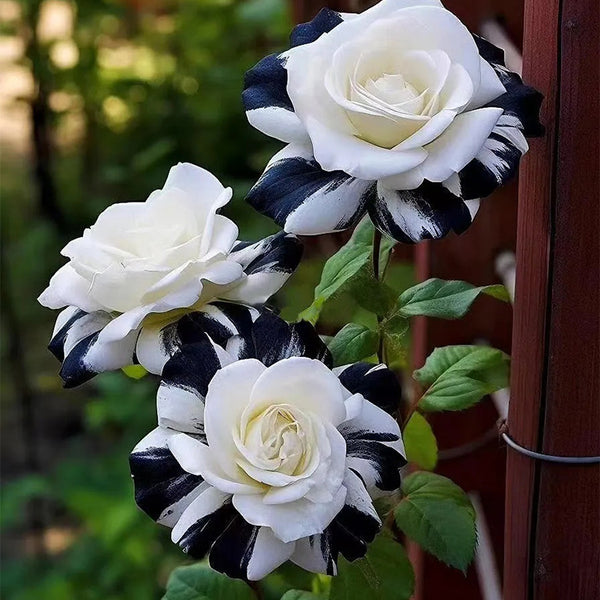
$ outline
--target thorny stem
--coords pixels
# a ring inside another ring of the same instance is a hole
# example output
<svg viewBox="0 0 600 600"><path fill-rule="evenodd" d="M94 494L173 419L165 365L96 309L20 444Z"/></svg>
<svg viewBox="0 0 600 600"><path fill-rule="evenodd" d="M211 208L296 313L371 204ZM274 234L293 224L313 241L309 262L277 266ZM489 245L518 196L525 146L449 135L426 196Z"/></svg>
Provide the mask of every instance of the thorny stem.
<svg viewBox="0 0 600 600"><path fill-rule="evenodd" d="M385 264L380 279L380 255L382 235L376 228L373 236L372 257L373 271L375 279L383 281L387 267L390 261ZM391 531L397 541L402 543L402 537L395 523L394 508L392 508L387 515L382 526ZM385 349L381 332L381 327L382 317L378 315L377 320L380 331L380 337L379 346L377 354L380 363L385 363ZM407 420L417 408L418 401L411 406L409 414Z"/></svg>
<svg viewBox="0 0 600 600"><path fill-rule="evenodd" d="M375 279L379 280L380 262L380 251L382 238L382 234L375 228L373 238L373 250L372 254L373 268Z"/></svg>
<svg viewBox="0 0 600 600"><path fill-rule="evenodd" d="M373 271L375 279L379 281L380 275L380 253L382 237L382 233L375 228L373 236L372 259ZM385 363L383 336L382 336L380 330L379 344L377 353L378 359L380 363ZM381 324L381 318L378 314L377 318L378 326Z"/></svg>

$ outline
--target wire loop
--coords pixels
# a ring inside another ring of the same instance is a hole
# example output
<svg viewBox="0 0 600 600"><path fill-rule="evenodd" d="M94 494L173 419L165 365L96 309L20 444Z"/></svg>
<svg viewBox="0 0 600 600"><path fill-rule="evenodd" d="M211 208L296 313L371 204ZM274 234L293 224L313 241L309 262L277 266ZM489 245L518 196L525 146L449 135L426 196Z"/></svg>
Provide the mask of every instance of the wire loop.
<svg viewBox="0 0 600 600"><path fill-rule="evenodd" d="M533 451L523 447L510 437L506 431L502 431L501 436L508 445L514 450L524 455L534 459L549 462L567 464L595 464L600 463L600 456L585 456L581 457L567 456L559 456L546 454Z"/></svg>

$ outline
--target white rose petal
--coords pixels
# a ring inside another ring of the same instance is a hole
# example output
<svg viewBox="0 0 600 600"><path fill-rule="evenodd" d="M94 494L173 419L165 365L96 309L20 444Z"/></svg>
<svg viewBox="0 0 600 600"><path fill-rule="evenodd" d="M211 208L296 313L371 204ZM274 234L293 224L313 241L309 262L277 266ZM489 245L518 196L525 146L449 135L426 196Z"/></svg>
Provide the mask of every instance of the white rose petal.
<svg viewBox="0 0 600 600"><path fill-rule="evenodd" d="M232 503L248 523L270 528L280 541L287 542L322 531L342 508L345 499L346 443L336 426L361 414L364 398L345 389L335 374L320 361L301 357L292 357L267 367L256 359L239 360L218 370L208 385L203 420L206 444L181 433L170 439L169 448L179 463L187 472L200 475L207 481L225 493L233 494ZM185 395L181 411L190 410L189 400Z"/></svg>
<svg viewBox="0 0 600 600"><path fill-rule="evenodd" d="M495 72L480 56L472 36L459 19L436 2L395 3L387 1L342 23L312 43L295 47L285 53L285 65L288 75L287 91L295 111L309 134L315 158L325 171L340 170L360 179L371 180L396 177L395 181L414 189L428 173L419 169L433 150L428 146L444 134L456 116L468 108L477 108L504 92L504 88ZM471 160L483 143L476 134L478 147L469 146ZM413 175L399 177L416 169Z"/></svg>
<svg viewBox="0 0 600 600"><path fill-rule="evenodd" d="M319 416L321 420L328 421L334 425L338 424L346 418L345 399L345 394L337 378L321 361L300 357L294 357L275 364L263 373L256 382L252 390L250 401L242 417L247 423L255 413L266 408L274 402L290 404Z"/></svg>
<svg viewBox="0 0 600 600"><path fill-rule="evenodd" d="M242 264L228 257L237 239L238 228L232 221L217 213L231 198L232 192L207 171L190 164L180 164L172 168L163 189L153 192L145 202L131 202L109 206L81 237L68 243L62 252L71 261L59 270L39 299L42 304L52 308L75 306L87 312L102 311L118 316L100 334L100 343L122 339L138 327L149 313L163 313L182 308L204 304L226 293L229 288L245 280Z"/></svg>
<svg viewBox="0 0 600 600"><path fill-rule="evenodd" d="M154 449L148 439L138 445L130 458L138 505L154 518L164 519L172 508L179 516L170 522L173 529L172 539L194 558L208 557L210 566L233 577L260 579L288 559L308 569L335 575L338 553L352 561L362 554L382 526L371 499L400 488L400 470L406 463L399 425L389 412L402 394L395 376L382 365L359 363L334 370L309 356L326 354L315 333L307 323L289 325L274 315L262 314L252 324L253 349L247 349L255 358L226 362L212 355L209 344L201 351L192 343L171 359L158 395L159 429L165 432ZM221 362L220 369L207 364ZM196 368L193 379L188 370Z"/></svg>
<svg viewBox="0 0 600 600"><path fill-rule="evenodd" d="M168 295L182 288L191 280L208 280L220 285L229 284L241 277L241 267L235 263L227 261L226 256L237 238L237 226L215 212L231 198L231 189L225 189L208 171L184 163L173 168L163 189L153 193L145 203L127 203L110 206L100 216L94 226L84 232L83 237L68 243L62 253L71 259L69 266L88 282L87 297L105 310L123 313L160 300L166 300L164 309L169 310ZM63 293L62 301L68 304L77 305L79 298Z"/></svg>

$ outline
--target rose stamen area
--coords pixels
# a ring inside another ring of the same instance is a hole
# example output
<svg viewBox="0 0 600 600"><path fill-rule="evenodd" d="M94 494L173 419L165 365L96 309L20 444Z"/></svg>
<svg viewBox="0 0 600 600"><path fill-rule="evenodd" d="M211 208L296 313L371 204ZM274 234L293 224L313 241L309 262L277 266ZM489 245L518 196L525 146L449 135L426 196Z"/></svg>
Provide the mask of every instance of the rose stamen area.
<svg viewBox="0 0 600 600"><path fill-rule="evenodd" d="M293 476L301 474L305 469L310 460L312 454L307 434L310 434L310 419L299 409L286 404L276 404L269 407L250 419L245 427L241 426L240 439L245 451L244 456L246 460L256 467L266 470Z"/></svg>

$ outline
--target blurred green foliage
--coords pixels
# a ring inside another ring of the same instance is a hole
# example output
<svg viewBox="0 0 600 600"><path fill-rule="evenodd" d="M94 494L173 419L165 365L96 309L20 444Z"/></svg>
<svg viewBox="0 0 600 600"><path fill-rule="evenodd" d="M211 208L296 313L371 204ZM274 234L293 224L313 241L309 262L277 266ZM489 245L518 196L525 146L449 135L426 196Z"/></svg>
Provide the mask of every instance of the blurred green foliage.
<svg viewBox="0 0 600 600"><path fill-rule="evenodd" d="M6 75L22 90L9 99L22 123L22 140L2 140L1 171L3 285L12 310L3 305L2 366L2 454L3 480L0 524L3 536L0 596L9 600L149 600L161 597L171 569L188 561L170 541L168 531L156 525L135 506L127 459L132 447L155 426L155 381L150 376L136 382L121 373L108 373L97 378L79 390L61 392L57 363L45 349L56 315L36 304L36 298L61 263L60 248L93 222L101 210L111 203L145 199L152 190L161 187L171 166L182 160L208 168L236 193L228 212L239 224L242 238L254 239L276 230L272 223L246 207L243 197L279 144L248 126L241 103L244 72L267 53L285 48L291 25L287 0L80 0L13 1L1 29L7 40L22 41ZM30 108L41 88L51 151L45 159L55 188L59 219L49 218L41 203L35 151L23 151L29 144ZM35 423L29 422L23 402L30 394ZM16 328L22 347L15 349L9 338ZM18 362L25 370L27 381L19 381ZM29 455L38 455L37 466L28 463Z"/></svg>
<svg viewBox="0 0 600 600"><path fill-rule="evenodd" d="M163 183L171 166L185 160L205 167L234 189L234 199L226 211L239 225L242 239L257 239L277 229L272 222L251 210L242 199L280 144L254 130L246 121L240 98L245 71L266 54L285 48L291 25L287 0L4 0L2 9L8 11L0 32L17 47L5 78L17 92L8 98L21 139L1 141L0 199L2 204L2 402L2 459L3 479L0 524L3 539L0 597L10 600L150 600L161 597L171 569L188 561L170 541L168 531L154 523L135 506L127 458L134 445L155 426L155 381L150 375L137 381L121 373L103 374L78 390L61 391L57 365L46 349L56 315L38 305L35 299L64 260L58 253L67 240L77 236L111 203L143 200ZM318 238L308 243L302 266L274 301L291 321L310 304L325 260L342 240ZM30 147L31 107L35 105L45 114L50 153L41 157L56 193L55 214L44 206L34 151ZM373 316L343 294L324 309L320 322L323 333L332 334L348 321L367 324ZM269 579L273 589L308 589L309 581L288 566ZM412 269L395 263L388 274L399 290L411 284Z"/></svg>
<svg viewBox="0 0 600 600"><path fill-rule="evenodd" d="M26 527L28 501L41 498L54 515L44 535L50 551L46 556L12 556L4 558L1 580L2 597L17 600L42 599L46 600L83 599L87 600L146 599L159 598L165 581L171 569L184 561L178 549L170 543L167 531L159 527L138 510L133 500L127 457L134 444L155 426L155 417L151 408L155 382L149 378L134 382L121 373L109 373L98 378L93 389L88 388L89 398L82 407L84 427L81 433L64 442L60 449L61 459L46 474L19 478L4 486L2 497L1 523L3 528Z"/></svg>

